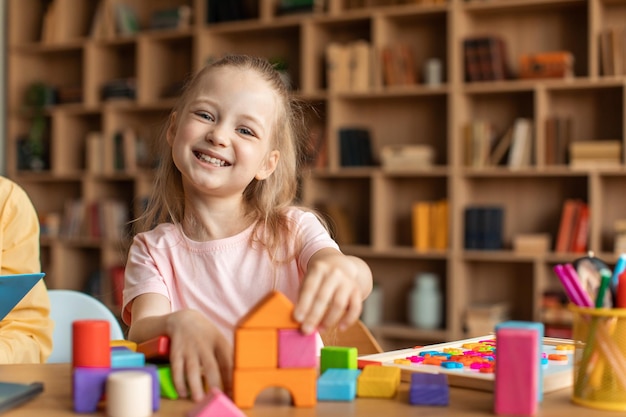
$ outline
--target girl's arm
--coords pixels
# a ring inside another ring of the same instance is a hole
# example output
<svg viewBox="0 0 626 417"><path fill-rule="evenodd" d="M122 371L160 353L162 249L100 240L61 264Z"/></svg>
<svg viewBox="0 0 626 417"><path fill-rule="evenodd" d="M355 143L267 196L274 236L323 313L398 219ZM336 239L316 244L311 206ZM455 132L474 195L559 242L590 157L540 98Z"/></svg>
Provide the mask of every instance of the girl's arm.
<svg viewBox="0 0 626 417"><path fill-rule="evenodd" d="M133 300L131 308L132 314L132 319L129 331L129 339L139 343L166 334L170 339L170 362L173 380L178 394L182 397L186 397L189 390L194 401L199 401L205 396L205 385L219 387L228 392L231 386L233 355L231 346L220 332L202 313L190 309L171 312L170 301L162 295L154 293L148 293L139 296Z"/></svg>
<svg viewBox="0 0 626 417"><path fill-rule="evenodd" d="M318 251L310 258L294 314L295 319L302 323L301 329L307 335L318 328L322 331L338 324L339 330L344 330L357 320L361 312L363 300L368 296L372 288L372 274L370 268L362 259L352 256L348 256L333 248L326 248Z"/></svg>

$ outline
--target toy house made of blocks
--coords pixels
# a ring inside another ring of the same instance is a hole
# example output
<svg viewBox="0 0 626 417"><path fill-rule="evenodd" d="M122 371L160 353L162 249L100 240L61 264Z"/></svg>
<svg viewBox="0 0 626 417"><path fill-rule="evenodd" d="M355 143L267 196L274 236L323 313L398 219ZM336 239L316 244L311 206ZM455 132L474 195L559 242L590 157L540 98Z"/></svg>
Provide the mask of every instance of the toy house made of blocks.
<svg viewBox="0 0 626 417"><path fill-rule="evenodd" d="M293 319L294 305L285 295L274 290L265 297L245 316L241 319L235 331L235 350L233 384L233 401L239 408L252 408L258 394L266 388L279 387L286 389L291 395L294 405L298 407L311 407L316 404L317 354L317 334L305 335L299 331L300 324Z"/></svg>

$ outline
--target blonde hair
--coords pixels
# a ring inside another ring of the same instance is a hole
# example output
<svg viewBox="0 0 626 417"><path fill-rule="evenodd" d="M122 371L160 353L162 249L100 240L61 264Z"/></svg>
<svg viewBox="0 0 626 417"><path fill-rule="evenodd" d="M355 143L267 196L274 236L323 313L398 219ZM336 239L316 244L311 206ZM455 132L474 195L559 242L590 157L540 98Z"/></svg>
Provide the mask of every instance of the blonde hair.
<svg viewBox="0 0 626 417"><path fill-rule="evenodd" d="M238 69L254 71L262 77L276 93L278 103L272 132L270 148L278 150L280 154L275 171L267 178L261 181L253 179L243 192L245 214L256 220L255 232L252 239L263 243L273 258L277 254L282 234L289 231L291 226L285 215L285 210L294 203L297 194L300 147L303 142L305 127L302 104L290 94L289 88L271 63L263 58L245 55L227 55L206 65L187 82L180 97L171 114L182 114L192 95L205 76L215 69L230 67ZM181 174L173 161L170 147L166 139L166 133L174 117L169 118L161 133L157 144L160 160L153 189L145 211L135 222L135 233L149 230L161 223L181 223L185 212L185 202Z"/></svg>

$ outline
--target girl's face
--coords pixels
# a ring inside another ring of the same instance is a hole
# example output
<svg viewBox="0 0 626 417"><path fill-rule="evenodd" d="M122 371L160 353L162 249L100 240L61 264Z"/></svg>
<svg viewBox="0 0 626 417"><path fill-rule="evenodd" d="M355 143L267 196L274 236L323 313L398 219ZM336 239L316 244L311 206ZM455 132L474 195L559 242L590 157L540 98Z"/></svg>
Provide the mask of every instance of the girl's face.
<svg viewBox="0 0 626 417"><path fill-rule="evenodd" d="M241 196L244 189L253 179L264 180L275 170L280 153L273 149L271 140L275 117L277 96L268 83L254 71L225 67L212 70L201 79L182 113L173 115L167 134L167 139L172 149L173 160L182 175L185 192L205 196L224 197Z"/></svg>

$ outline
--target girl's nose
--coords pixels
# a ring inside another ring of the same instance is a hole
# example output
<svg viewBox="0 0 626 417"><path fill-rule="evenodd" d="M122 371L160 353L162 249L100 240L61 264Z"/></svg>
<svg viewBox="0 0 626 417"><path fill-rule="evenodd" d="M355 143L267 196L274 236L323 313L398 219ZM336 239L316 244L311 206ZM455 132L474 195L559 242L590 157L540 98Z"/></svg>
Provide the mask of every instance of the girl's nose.
<svg viewBox="0 0 626 417"><path fill-rule="evenodd" d="M208 131L205 137L206 141L215 145L216 146L224 146L227 142L227 137L226 133L223 128L223 127L218 124L214 124Z"/></svg>

